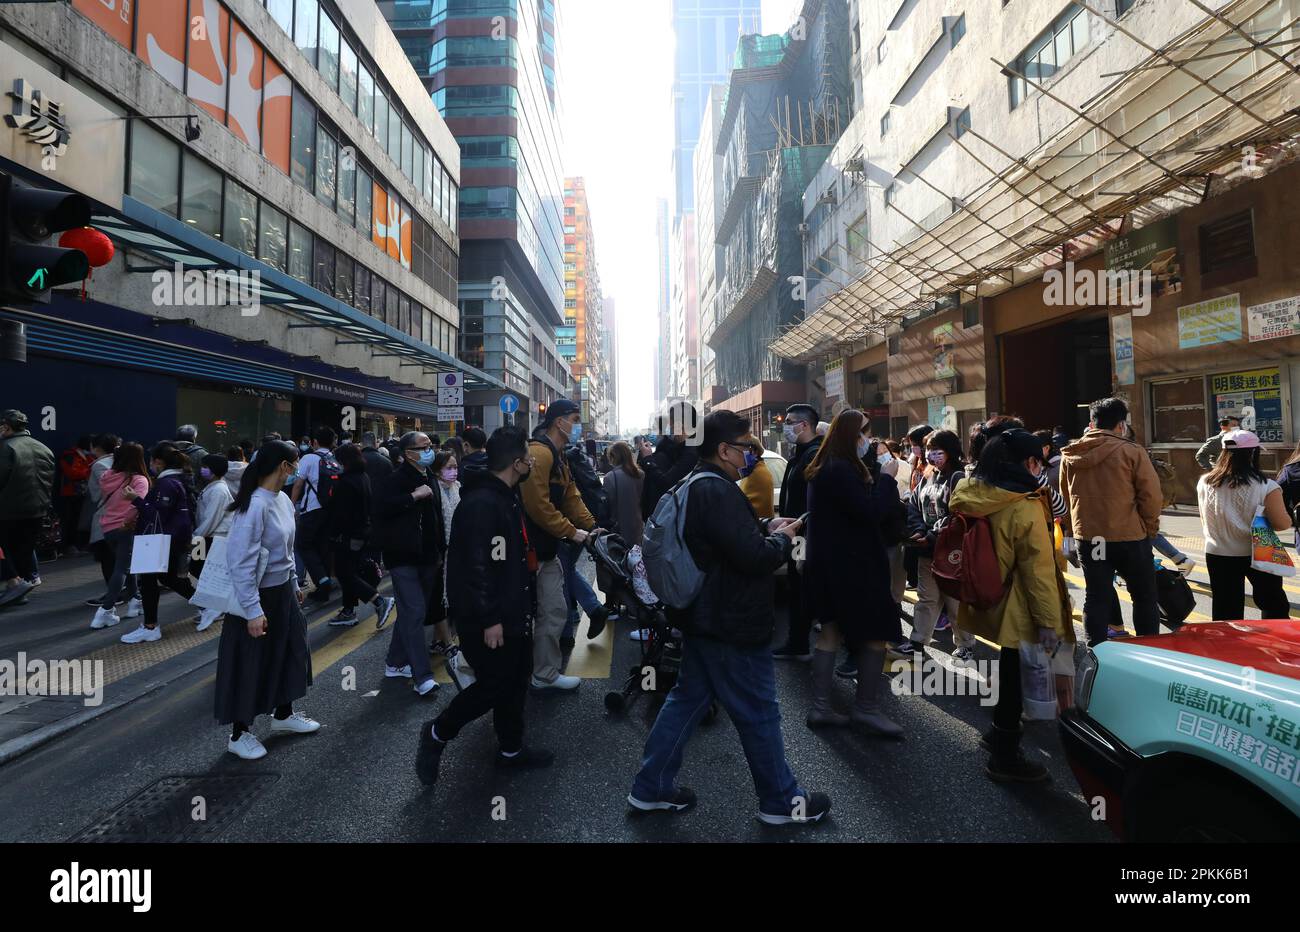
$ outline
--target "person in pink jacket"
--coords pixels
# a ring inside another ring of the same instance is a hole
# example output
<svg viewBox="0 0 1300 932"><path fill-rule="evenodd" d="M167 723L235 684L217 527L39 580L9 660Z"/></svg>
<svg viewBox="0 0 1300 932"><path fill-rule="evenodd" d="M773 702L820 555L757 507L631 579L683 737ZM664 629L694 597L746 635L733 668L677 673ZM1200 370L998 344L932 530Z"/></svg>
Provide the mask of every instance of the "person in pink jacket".
<svg viewBox="0 0 1300 932"><path fill-rule="evenodd" d="M137 597L135 577L129 575L135 519L138 511L124 492L128 488L140 498L148 494L150 484L142 446L137 443L124 443L115 452L112 465L100 478L101 500L105 503L99 519L105 543L113 557L113 570L107 588L107 592L91 623L93 630L117 625L121 620L113 608L121 595L129 602L125 617L134 618L143 613L142 601Z"/></svg>

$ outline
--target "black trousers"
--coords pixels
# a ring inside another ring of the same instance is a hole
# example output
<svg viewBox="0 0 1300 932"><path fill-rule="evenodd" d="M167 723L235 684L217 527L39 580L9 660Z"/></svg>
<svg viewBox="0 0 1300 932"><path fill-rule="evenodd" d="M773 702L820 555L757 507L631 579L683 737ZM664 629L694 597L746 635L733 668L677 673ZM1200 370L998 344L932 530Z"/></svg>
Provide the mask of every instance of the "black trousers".
<svg viewBox="0 0 1300 932"><path fill-rule="evenodd" d="M350 541L345 539L333 543L335 577L340 585L342 593L342 605L345 610L354 608L361 602L371 602L377 595L377 590L361 577L360 569L364 554L361 550L352 551Z"/></svg>
<svg viewBox="0 0 1300 932"><path fill-rule="evenodd" d="M35 543L43 522L40 517L0 520L0 547L19 578L28 579L36 575L38 571L35 552Z"/></svg>
<svg viewBox="0 0 1300 932"><path fill-rule="evenodd" d="M475 682L455 697L435 722L435 731L441 740L450 741L469 723L491 711L500 749L511 754L523 748L524 708L533 668L533 645L531 636L507 636L500 647L491 650L484 644L481 631L476 628L463 636L460 647L474 672Z"/></svg>
<svg viewBox="0 0 1300 932"><path fill-rule="evenodd" d="M1121 623L1114 583L1116 573L1125 580L1133 605L1133 619L1137 636L1147 636L1159 634L1159 617L1153 558L1150 539L1104 543L1104 559L1092 559L1093 542L1080 539L1078 543L1086 585L1084 611L1089 647L1108 640L1108 625Z"/></svg>
<svg viewBox="0 0 1300 932"><path fill-rule="evenodd" d="M80 518L86 495L75 495L73 496L61 496L58 501L58 512L60 520L62 538L59 544L60 552L66 552L74 546L83 546L89 534L82 534L79 529Z"/></svg>
<svg viewBox="0 0 1300 932"><path fill-rule="evenodd" d="M994 724L999 728L1016 731L1020 729L1023 702L1019 664L1019 648L1002 647L999 654L998 677L998 699L995 705L993 716Z"/></svg>
<svg viewBox="0 0 1300 932"><path fill-rule="evenodd" d="M322 579L330 577L331 548L325 533L327 518L325 508L318 508L300 515L297 521L295 545L311 578L319 585Z"/></svg>
<svg viewBox="0 0 1300 932"><path fill-rule="evenodd" d="M1290 603L1283 587L1283 577L1253 569L1249 555L1239 557L1205 554L1206 564L1212 590L1212 619L1218 621L1231 621L1244 619L1245 581L1251 581L1252 595L1264 619L1286 619L1290 617Z"/></svg>
<svg viewBox="0 0 1300 932"><path fill-rule="evenodd" d="M806 654L810 642L811 622L803 603L802 580L793 560L788 560L787 565L787 582L789 598L788 615L789 623L786 645Z"/></svg>

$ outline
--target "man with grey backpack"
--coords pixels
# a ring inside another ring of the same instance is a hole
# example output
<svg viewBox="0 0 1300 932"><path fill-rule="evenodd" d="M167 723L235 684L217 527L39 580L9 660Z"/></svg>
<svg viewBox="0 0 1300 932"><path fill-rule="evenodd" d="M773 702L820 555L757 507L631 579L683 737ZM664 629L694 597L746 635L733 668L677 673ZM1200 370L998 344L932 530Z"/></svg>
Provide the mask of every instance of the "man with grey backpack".
<svg viewBox="0 0 1300 932"><path fill-rule="evenodd" d="M646 527L642 549L651 585L667 606L667 621L684 632L681 670L652 727L628 801L635 810L677 812L693 807L696 797L690 789L675 785L686 741L715 700L726 709L739 734L759 797L759 820L769 824L818 822L831 808L826 794L806 792L797 782L785 758L770 642L775 628L773 572L788 560L801 526L799 519L777 518L761 524L737 482L753 440L747 419L726 410L714 412L703 420L703 440L696 469L661 499Z"/></svg>

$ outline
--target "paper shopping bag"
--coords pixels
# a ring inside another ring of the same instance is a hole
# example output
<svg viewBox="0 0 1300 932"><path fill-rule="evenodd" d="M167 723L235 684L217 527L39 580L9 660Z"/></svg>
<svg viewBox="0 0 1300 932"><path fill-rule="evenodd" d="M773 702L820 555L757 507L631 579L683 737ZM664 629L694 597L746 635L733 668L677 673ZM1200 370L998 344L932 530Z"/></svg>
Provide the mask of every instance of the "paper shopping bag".
<svg viewBox="0 0 1300 932"><path fill-rule="evenodd" d="M230 576L227 555L227 540L223 537L213 538L194 594L189 601L196 606L242 617L243 610L239 602ZM257 578L260 582L269 561L269 551L260 547L258 557Z"/></svg>
<svg viewBox="0 0 1300 932"><path fill-rule="evenodd" d="M171 544L171 536L164 534L137 535L133 540L130 574L143 574L166 573L168 569Z"/></svg>

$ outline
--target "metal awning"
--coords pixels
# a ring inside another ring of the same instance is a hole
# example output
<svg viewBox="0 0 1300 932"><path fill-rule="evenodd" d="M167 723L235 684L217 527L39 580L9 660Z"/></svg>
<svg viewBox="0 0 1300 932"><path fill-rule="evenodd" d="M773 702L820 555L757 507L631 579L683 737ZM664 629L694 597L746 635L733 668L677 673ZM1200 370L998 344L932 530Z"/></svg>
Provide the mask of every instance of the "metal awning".
<svg viewBox="0 0 1300 932"><path fill-rule="evenodd" d="M1141 224L1180 206L1201 202L1214 175L1242 165L1244 148L1289 147L1300 134L1300 66L1289 60L1300 45L1300 0L1234 0L1216 13L1199 0L1185 0L1204 14L1198 23L1157 50L1098 9L1097 0L1076 0L1093 16L1149 53L1093 99L1077 107L1005 63L993 62L1004 74L1022 77L1030 87L1072 114L1065 128L1032 152L1018 157L973 130L948 136L969 157L989 172L989 180L965 199L954 199L954 213L927 229L891 205L917 231L885 251L874 246L861 274L805 320L788 328L769 346L776 355L805 363L887 329L909 315L933 307L936 298L956 293L990 296L1039 275L1043 257L1077 238L1104 233L1128 216ZM907 169L899 173L945 195L940 186Z"/></svg>
<svg viewBox="0 0 1300 932"><path fill-rule="evenodd" d="M274 306L298 319L289 329L322 328L339 333L338 345L368 345L375 357L402 357L404 366L419 367L430 372L460 371L466 391L507 388L501 381L362 312L226 244L193 230L186 224L126 196L121 214L102 209L92 215L91 225L121 245L162 263L145 271L173 269L178 262L184 270L225 270L257 272L260 282L254 286L260 303Z"/></svg>

